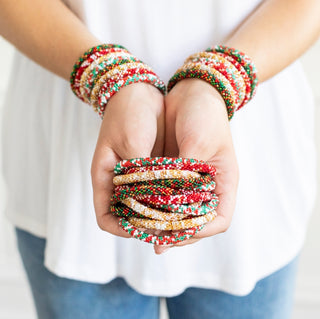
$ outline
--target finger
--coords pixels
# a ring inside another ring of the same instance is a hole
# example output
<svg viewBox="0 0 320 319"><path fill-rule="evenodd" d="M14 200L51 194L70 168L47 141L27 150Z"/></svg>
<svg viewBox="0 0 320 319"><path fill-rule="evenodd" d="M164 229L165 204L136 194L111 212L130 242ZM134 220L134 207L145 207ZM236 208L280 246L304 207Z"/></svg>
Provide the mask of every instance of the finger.
<svg viewBox="0 0 320 319"><path fill-rule="evenodd" d="M193 237L191 238L175 244L170 248L178 247L182 247L188 245L193 244L201 240L199 239L201 238L195 238Z"/></svg>
<svg viewBox="0 0 320 319"><path fill-rule="evenodd" d="M157 122L157 133L155 143L152 151L151 154L152 157L159 156L163 156L164 152L164 148L165 130L165 120L164 107L162 107L162 112L158 115Z"/></svg>
<svg viewBox="0 0 320 319"><path fill-rule="evenodd" d="M162 254L169 250L172 246L173 245L167 246L169 245L154 245L154 252L158 255Z"/></svg>
<svg viewBox="0 0 320 319"><path fill-rule="evenodd" d="M165 131L165 137L164 154L169 157L177 157L179 152L177 143L176 138L176 130L175 123L176 119L174 111L174 108L167 108L165 116L165 126L166 124ZM170 100L166 99L165 101L167 102Z"/></svg>
<svg viewBox="0 0 320 319"><path fill-rule="evenodd" d="M97 222L99 227L103 230L118 236L129 238L131 236L122 229L119 224L119 218L110 214L110 201L113 191L113 181L114 173L113 171L114 167L119 160L115 153L110 148L97 148L93 160L91 170L93 193L93 199Z"/></svg>
<svg viewBox="0 0 320 319"><path fill-rule="evenodd" d="M226 232L229 227L230 227L233 214L235 208L236 196L235 192L230 191L220 194L218 194L219 202L217 209L216 208L217 213L217 217L212 221L206 224L204 228L199 232L195 234L193 238L200 238L209 237L217 234Z"/></svg>
<svg viewBox="0 0 320 319"><path fill-rule="evenodd" d="M181 247L196 243L196 242L200 241L201 238L193 238L195 237L188 239L169 246L159 245L154 245L154 250L156 254L161 254L167 251L172 248L179 247Z"/></svg>

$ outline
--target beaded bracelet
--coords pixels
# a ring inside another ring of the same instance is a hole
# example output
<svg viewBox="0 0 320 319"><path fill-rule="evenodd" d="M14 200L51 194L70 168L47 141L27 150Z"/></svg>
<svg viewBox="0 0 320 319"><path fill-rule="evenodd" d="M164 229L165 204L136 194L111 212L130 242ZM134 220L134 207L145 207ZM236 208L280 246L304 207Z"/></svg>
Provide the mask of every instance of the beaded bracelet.
<svg viewBox="0 0 320 319"><path fill-rule="evenodd" d="M218 45L214 47L215 52L220 52L226 55L228 55L235 59L235 60L243 66L251 81L251 99L254 95L258 84L257 70L252 60L244 53L236 49L225 46L219 45ZM212 51L214 49L209 47L206 51Z"/></svg>
<svg viewBox="0 0 320 319"><path fill-rule="evenodd" d="M174 169L185 170L189 170L194 171L200 173L209 174L213 177L215 177L216 172L215 168L211 165L207 164L205 165L202 163L193 163L181 162L183 163L173 164L168 164L151 166L137 167L131 167L124 170L123 169L123 174L128 174L138 172L149 171Z"/></svg>
<svg viewBox="0 0 320 319"><path fill-rule="evenodd" d="M83 74L86 70L93 63L100 58L104 56L106 56L113 53L126 53L130 54L129 52L123 49L119 48L108 48L110 49L105 49L98 52L96 52L89 56L81 65L78 70L74 79L73 92L82 100L84 99L83 98L80 91L81 87L81 79Z"/></svg>
<svg viewBox="0 0 320 319"><path fill-rule="evenodd" d="M76 83L75 79L80 76L82 75L80 74L76 75L81 67L81 64L87 60L90 56L95 54L96 53L113 48L117 48L122 50L126 50L123 46L114 44L102 44L97 46L96 46L89 49L79 58L75 64L74 63L73 69L70 75L70 84L73 92L75 92L75 87Z"/></svg>
<svg viewBox="0 0 320 319"><path fill-rule="evenodd" d="M210 67L216 69L220 74L226 78L226 79L231 85L236 92L238 92L237 97L236 106L242 102L245 96L246 86L242 75L234 65L223 57L214 53L210 52L200 52L190 56L185 62L185 64L190 63L199 63Z"/></svg>
<svg viewBox="0 0 320 319"><path fill-rule="evenodd" d="M165 221L180 220L186 217L182 214L170 213L165 212L145 206L134 199L132 198L128 198L121 201L122 203L135 212L145 217L161 221Z"/></svg>
<svg viewBox="0 0 320 319"><path fill-rule="evenodd" d="M224 100L227 108L228 118L230 121L235 112L245 105L254 95L258 82L256 69L251 59L243 53L237 50L223 46L217 46L213 48L209 48L204 52L200 52L192 55L187 59L182 67L178 69L168 82L168 93L172 89L177 82L183 79L190 78L198 78L206 81L216 88Z"/></svg>
<svg viewBox="0 0 320 319"><path fill-rule="evenodd" d="M111 70L103 74L96 82L90 94L90 102L95 109L101 108L102 104L101 96L105 99L105 105L110 98L111 98L113 94L119 91L122 86L119 84L125 82L122 80L129 78L133 76L137 76L147 74L152 75L154 79L159 79L158 78L151 68L148 67L141 63L128 63L120 65L122 64L116 66ZM119 68L122 67L122 69Z"/></svg>
<svg viewBox="0 0 320 319"><path fill-rule="evenodd" d="M178 205L172 204L166 205L168 204L163 204L159 205L161 209L166 210L166 211L178 214L184 214L196 216L204 215L208 213L213 210L215 210L219 203L218 199L215 194L214 197L211 201L200 203L184 204Z"/></svg>
<svg viewBox="0 0 320 319"><path fill-rule="evenodd" d="M141 82L148 83L156 87L164 94L166 93L166 87L164 83L155 73L152 69L140 60L135 57L126 49L120 45L108 44L104 44L92 48L85 52L77 61L70 76L70 83L72 91L83 101L89 104L93 105L94 110L103 118L106 105L110 98L123 87L135 83Z"/></svg>
<svg viewBox="0 0 320 319"><path fill-rule="evenodd" d="M114 68L109 71L102 76L100 78L96 83L94 88L91 93L90 97L93 104L97 101L99 96L104 95L116 84L121 80L129 77L134 75L151 74L156 77L156 75L152 69L146 65L142 63L138 62L127 62L129 63L119 64L114 66Z"/></svg>
<svg viewBox="0 0 320 319"><path fill-rule="evenodd" d="M192 228L198 226L203 225L213 220L218 214L214 211L202 216L191 218L175 221L162 221L150 219L141 218L133 217L129 217L128 220L133 226L140 228L144 228L160 230L179 230Z"/></svg>
<svg viewBox="0 0 320 319"><path fill-rule="evenodd" d="M172 245L185 240L192 238L198 232L203 229L204 225L199 226L185 230L176 234L161 236L152 235L142 231L137 228L124 218L121 218L119 222L120 227L129 234L133 237L142 241L153 244L160 245Z"/></svg>
<svg viewBox="0 0 320 319"><path fill-rule="evenodd" d="M114 193L112 197L115 201L121 201L121 200L126 198L131 197L142 195L177 195L182 194L186 191L184 190L176 189L161 185L149 185L147 184L145 185L141 183L135 183L137 184L129 185L120 185L115 187L114 189Z"/></svg>
<svg viewBox="0 0 320 319"><path fill-rule="evenodd" d="M203 64L197 63L188 63L181 68L177 70L176 74L169 80L168 85L168 93L177 82L183 79L190 78L196 78L204 80L209 83L217 89L223 98L227 108L229 121L232 118L234 111L237 98L237 92L233 89L231 84L227 80L220 72Z"/></svg>
<svg viewBox="0 0 320 319"><path fill-rule="evenodd" d="M187 217L205 215L215 210L218 202L217 198L208 202L203 203L199 202L194 203L185 205L169 205L163 204L163 206L172 206L172 213L168 212L161 211L144 205L132 198L128 198L121 201L124 205L130 208L137 213L146 217L149 218L162 221L180 220ZM171 211L168 208L167 211Z"/></svg>
<svg viewBox="0 0 320 319"><path fill-rule="evenodd" d="M163 221L176 220L180 220L185 218L188 216L200 216L205 215L215 210L218 204L218 200L216 199L209 202L205 204L199 203L195 203L187 205L180 209L179 206L172 206L172 213L146 206L140 203L132 198L127 198L120 202L125 205L112 204L110 209L113 214L122 217L132 216L139 217L145 217ZM166 209L168 205L163 204L163 209Z"/></svg>
<svg viewBox="0 0 320 319"><path fill-rule="evenodd" d="M156 186L152 187L143 184L142 192L140 187L135 185L133 190L128 189L127 187L120 190L118 189L124 185L120 185L122 186L117 186L112 197L112 202L116 202L126 198L130 197L134 198L143 203L146 203L152 206L156 206L163 203L172 204L184 204L198 202L203 202L207 201L212 200L214 195L209 191L199 191L183 189L181 190L174 190L174 189L161 186L160 188Z"/></svg>
<svg viewBox="0 0 320 319"><path fill-rule="evenodd" d="M137 217L144 218L145 216L136 212L130 208L122 204L116 203L118 204L112 205L110 207L110 212L114 215L120 217L126 217L124 218L133 217Z"/></svg>
<svg viewBox="0 0 320 319"><path fill-rule="evenodd" d="M191 171L194 167L198 167L198 171L204 172L208 172L210 174L214 177L216 171L214 167L204 161L200 160L185 158L158 157L147 157L145 158L136 158L123 160L117 163L114 169L114 174L123 174L127 169L132 168L136 168L140 167L143 169L149 167L156 167L160 165L173 165L178 169L183 169L188 167Z"/></svg>
<svg viewBox="0 0 320 319"><path fill-rule="evenodd" d="M172 220L180 220L186 218L186 216L181 214L180 215L171 213L160 212L162 211L155 212L150 209L149 210L145 209L141 210L142 212L143 213L139 213L131 208L123 204L117 204L111 206L110 210L114 216L123 217L129 218L127 217L148 218L152 218L157 217L158 219L157 220L169 221Z"/></svg>
<svg viewBox="0 0 320 319"><path fill-rule="evenodd" d="M102 56L93 62L83 73L80 80L80 94L83 96L87 103L91 103L90 98L92 90L97 84L97 83L104 74L122 64L126 64L134 62L137 63L143 63L139 60L138 60L129 53L118 52L116 53L110 53Z"/></svg>
<svg viewBox="0 0 320 319"><path fill-rule="evenodd" d="M73 91L81 100L83 99L80 92L81 86L81 79L83 75L83 74L91 65L93 63L102 57L112 54L116 53L120 53L124 54L126 53L130 54L130 53L123 49L119 48L108 48L110 49L105 49L98 52L96 52L89 56L81 65L78 70L74 79L73 90Z"/></svg>
<svg viewBox="0 0 320 319"><path fill-rule="evenodd" d="M146 182L142 182L139 184L146 185L147 183L150 185L155 185L169 187L174 189L178 189L183 188L187 190L191 190L208 191L213 191L215 188L215 183L209 175L204 175L199 178L186 180L184 178L183 180L179 179L162 180L158 180L154 181L153 180Z"/></svg>
<svg viewBox="0 0 320 319"><path fill-rule="evenodd" d="M237 107L236 107L235 111L239 110L242 107L251 100L251 81L248 75L245 70L240 63L239 63L230 56L224 54L219 52L217 52L217 54L218 56L222 56L225 60L231 62L236 68L241 75L245 85L245 95L243 100L241 104Z"/></svg>
<svg viewBox="0 0 320 319"><path fill-rule="evenodd" d="M114 185L118 186L119 185L127 184L144 181L164 179L184 179L197 178L201 175L195 172L183 170L162 170L160 171L149 171L133 173L132 174L120 175L114 177L113 180Z"/></svg>
<svg viewBox="0 0 320 319"><path fill-rule="evenodd" d="M129 75L135 74L135 72L131 73L127 72L134 71L138 71L142 69L146 73L151 72L149 73L155 74L150 67L146 66L144 63L138 62L134 62L130 62L121 64L120 63L114 64L112 68L107 70L107 72L103 74L95 84L94 88L91 93L90 98L92 104L94 101L94 97L103 92L104 93L106 92L108 87L104 86L108 84L109 87L114 83L125 77ZM127 58L126 61L130 61Z"/></svg>
<svg viewBox="0 0 320 319"><path fill-rule="evenodd" d="M133 75L126 78L120 80L110 89L108 93L101 96L99 94L99 106L97 107L97 111L102 119L103 117L106 105L110 98L122 88L128 85L135 83L148 83L156 87L157 88L164 94L165 90L165 86L163 82L156 76L152 74L144 74L140 75Z"/></svg>
<svg viewBox="0 0 320 319"><path fill-rule="evenodd" d="M210 192L201 192L199 193L195 192L191 192L189 191L184 194L180 195L139 195L134 198L141 202L154 206L163 205L161 204L166 203L168 205L175 205L193 203L200 202L204 202L212 200L213 196L214 195Z"/></svg>
<svg viewBox="0 0 320 319"><path fill-rule="evenodd" d="M152 182L154 181L136 183L132 185L124 185L116 186L112 198L117 201L120 201L125 198L130 197L146 194L147 195L179 195L184 194L185 191L190 190L201 192L213 192L215 188L215 182L211 179L209 175L199 177L198 179L186 180L157 180L157 182Z"/></svg>

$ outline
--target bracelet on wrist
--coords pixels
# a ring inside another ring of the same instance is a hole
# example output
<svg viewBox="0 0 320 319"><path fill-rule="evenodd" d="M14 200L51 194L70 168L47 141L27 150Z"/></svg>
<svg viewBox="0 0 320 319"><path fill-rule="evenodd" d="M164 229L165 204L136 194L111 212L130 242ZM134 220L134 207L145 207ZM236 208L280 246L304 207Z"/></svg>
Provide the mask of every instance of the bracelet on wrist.
<svg viewBox="0 0 320 319"><path fill-rule="evenodd" d="M70 76L70 83L72 91L84 102L92 105L94 110L103 118L106 106L111 97L123 87L135 83L143 82L148 83L156 87L164 94L166 93L166 87L164 83L150 67L134 56L124 47L116 44L103 44L91 48L82 55L75 64Z"/></svg>
<svg viewBox="0 0 320 319"><path fill-rule="evenodd" d="M183 66L177 70L175 74L170 79L168 83L168 92L170 92L177 82L187 78L196 78L201 79L209 83L218 90L225 102L227 109L229 121L233 117L234 113L251 100L255 93L258 83L257 71L253 62L246 54L235 49L224 46L216 46L207 49L206 51L196 53L188 57L185 61Z"/></svg>

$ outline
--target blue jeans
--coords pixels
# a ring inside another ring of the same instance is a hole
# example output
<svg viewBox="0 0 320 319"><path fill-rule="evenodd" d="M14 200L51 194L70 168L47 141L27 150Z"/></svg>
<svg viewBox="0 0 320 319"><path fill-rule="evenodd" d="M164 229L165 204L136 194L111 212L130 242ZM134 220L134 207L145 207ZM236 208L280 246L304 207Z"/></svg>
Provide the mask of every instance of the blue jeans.
<svg viewBox="0 0 320 319"><path fill-rule="evenodd" d="M18 247L29 281L35 302L38 318L45 319L159 319L159 298L140 294L128 286L122 278L117 278L106 284L96 284L61 278L48 271L44 266L44 256L45 240L34 236L27 232L16 229ZM167 306L170 319L286 319L290 318L293 301L294 284L298 258L296 258L283 268L258 282L254 290L247 296L239 297L216 290L193 288L188 288L180 295L166 299Z"/></svg>

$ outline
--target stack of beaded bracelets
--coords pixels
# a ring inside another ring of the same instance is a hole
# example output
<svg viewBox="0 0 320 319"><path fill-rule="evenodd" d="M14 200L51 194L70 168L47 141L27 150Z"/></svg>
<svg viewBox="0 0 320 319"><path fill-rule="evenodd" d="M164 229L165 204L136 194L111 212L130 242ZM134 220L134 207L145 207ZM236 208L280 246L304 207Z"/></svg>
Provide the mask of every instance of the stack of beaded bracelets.
<svg viewBox="0 0 320 319"><path fill-rule="evenodd" d="M160 157L140 158L120 161L114 169L116 175L113 180L115 186L114 193L111 199L111 212L115 215L120 217L120 226L133 237L148 243L160 245L168 245L183 241L193 236L203 228L205 224L213 220L216 216L216 208L218 204L218 197L214 194L215 184L213 179L215 175L215 168L205 162L192 159ZM169 231L169 235L159 236L145 232L140 228L154 230Z"/></svg>
<svg viewBox="0 0 320 319"><path fill-rule="evenodd" d="M70 82L72 90L81 100L93 106L94 110L103 118L105 108L108 101L111 97L123 87L132 83L143 82L149 83L155 86L165 95L166 89L165 85L150 67L129 53L129 51L120 45L108 44L104 44L92 48L85 52L78 60L74 66L70 78Z"/></svg>
<svg viewBox="0 0 320 319"><path fill-rule="evenodd" d="M220 93L224 100L227 107L229 121L233 117L234 113L246 104L254 95L258 82L256 69L251 59L246 55L238 50L223 46L216 46L209 48L204 52L200 52L192 55L187 58L182 67L177 70L173 77L169 80L168 87L168 92L172 89L177 82L186 78L198 78L206 81L216 88Z"/></svg>

